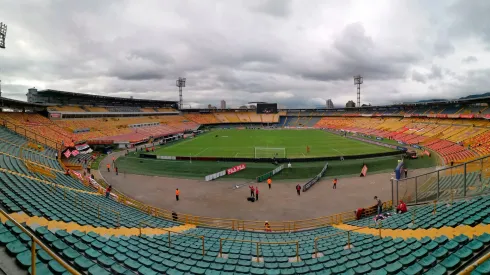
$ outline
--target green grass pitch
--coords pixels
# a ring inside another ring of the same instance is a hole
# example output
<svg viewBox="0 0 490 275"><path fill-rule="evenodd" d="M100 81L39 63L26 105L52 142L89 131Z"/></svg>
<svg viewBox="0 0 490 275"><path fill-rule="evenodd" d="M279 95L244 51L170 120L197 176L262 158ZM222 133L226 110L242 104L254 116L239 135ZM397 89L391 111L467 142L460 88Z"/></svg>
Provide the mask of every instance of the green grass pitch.
<svg viewBox="0 0 490 275"><path fill-rule="evenodd" d="M192 139L190 139L168 146L164 146L155 152L157 155L172 156L213 157L224 157L251 158L255 157L255 147L268 148L285 148L286 157L291 158L323 157L330 156L342 156L368 154L393 151L393 149L365 143L360 141L350 139L320 130L259 130L232 129L228 130L215 130ZM280 158L284 155L283 150L257 150L258 157L271 158L276 152ZM307 146L311 148L307 154Z"/></svg>

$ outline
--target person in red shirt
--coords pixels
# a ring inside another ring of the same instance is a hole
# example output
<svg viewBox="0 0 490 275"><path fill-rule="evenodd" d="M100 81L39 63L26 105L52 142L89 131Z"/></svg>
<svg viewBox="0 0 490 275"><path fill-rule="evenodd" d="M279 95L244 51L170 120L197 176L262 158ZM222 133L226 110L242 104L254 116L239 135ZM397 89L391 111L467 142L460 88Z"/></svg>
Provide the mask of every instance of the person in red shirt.
<svg viewBox="0 0 490 275"><path fill-rule="evenodd" d="M297 194L299 196L301 192L301 187L299 184L296 186Z"/></svg>
<svg viewBox="0 0 490 275"><path fill-rule="evenodd" d="M250 196L253 197L255 196L255 191L253 186L249 186L250 190Z"/></svg>
<svg viewBox="0 0 490 275"><path fill-rule="evenodd" d="M256 185L255 190L255 195L256 201L258 201L259 195L258 185L257 187Z"/></svg>
<svg viewBox="0 0 490 275"><path fill-rule="evenodd" d="M356 216L356 220L362 219L361 218L363 215L364 209L362 208L358 208L355 212Z"/></svg>
<svg viewBox="0 0 490 275"><path fill-rule="evenodd" d="M400 199L400 204L398 205L396 209L397 209L397 213L399 213L399 214L407 212L407 207L405 203L401 200Z"/></svg>
<svg viewBox="0 0 490 275"><path fill-rule="evenodd" d="M265 231L268 232L272 232L271 229L270 225L268 221L265 221Z"/></svg>
<svg viewBox="0 0 490 275"><path fill-rule="evenodd" d="M106 190L106 195L105 193L107 199L108 198L110 197L110 194L112 190L112 185L109 185Z"/></svg>

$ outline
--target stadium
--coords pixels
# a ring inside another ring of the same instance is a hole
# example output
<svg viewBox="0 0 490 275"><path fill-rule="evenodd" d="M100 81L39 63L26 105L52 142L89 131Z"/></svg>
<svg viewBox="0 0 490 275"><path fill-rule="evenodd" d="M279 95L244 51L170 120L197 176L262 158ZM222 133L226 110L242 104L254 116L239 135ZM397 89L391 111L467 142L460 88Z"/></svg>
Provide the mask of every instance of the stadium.
<svg viewBox="0 0 490 275"><path fill-rule="evenodd" d="M26 102L2 97L0 137L1 147L1 226L2 264L15 273L47 274L451 274L477 272L485 274L490 243L490 199L488 195L489 99L485 97L455 101L329 109L277 109L277 103L258 104L256 109L178 109L179 102L122 98L32 88L28 92ZM395 214L399 200L408 204L408 212ZM249 186L260 190L255 196L256 201L250 202ZM381 200L379 206L383 216L377 215L376 194ZM338 189L331 188L334 180L339 182Z"/></svg>

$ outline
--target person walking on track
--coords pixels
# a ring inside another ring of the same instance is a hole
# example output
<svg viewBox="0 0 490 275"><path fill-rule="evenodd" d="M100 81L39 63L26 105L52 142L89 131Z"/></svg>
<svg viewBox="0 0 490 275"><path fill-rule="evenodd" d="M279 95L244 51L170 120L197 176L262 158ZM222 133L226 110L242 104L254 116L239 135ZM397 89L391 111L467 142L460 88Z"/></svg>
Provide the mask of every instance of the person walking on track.
<svg viewBox="0 0 490 275"><path fill-rule="evenodd" d="M301 187L299 184L296 186L297 194L299 197L301 192Z"/></svg>
<svg viewBox="0 0 490 275"><path fill-rule="evenodd" d="M259 193L258 186L256 186L255 189L255 196L257 202L259 198Z"/></svg>
<svg viewBox="0 0 490 275"><path fill-rule="evenodd" d="M337 178L334 178L333 183L333 189L336 189L337 182Z"/></svg>
<svg viewBox="0 0 490 275"><path fill-rule="evenodd" d="M269 179L268 177L267 182L269 189L271 189L271 187L272 181L270 177Z"/></svg>
<svg viewBox="0 0 490 275"><path fill-rule="evenodd" d="M179 201L180 191L177 187L175 194L176 196L176 201Z"/></svg>

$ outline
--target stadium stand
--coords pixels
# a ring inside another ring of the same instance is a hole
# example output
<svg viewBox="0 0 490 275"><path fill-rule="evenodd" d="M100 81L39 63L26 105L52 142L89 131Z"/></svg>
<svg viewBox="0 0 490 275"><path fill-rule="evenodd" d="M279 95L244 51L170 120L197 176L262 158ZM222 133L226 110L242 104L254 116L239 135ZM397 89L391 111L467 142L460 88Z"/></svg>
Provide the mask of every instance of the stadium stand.
<svg viewBox="0 0 490 275"><path fill-rule="evenodd" d="M432 217L433 206L413 206L417 214L416 226L408 228L411 220L411 212L390 217L382 223L381 235L366 230L372 226L372 218L365 218L358 221L349 221L344 225L323 226L317 229L288 233L275 233L242 231L185 226L177 222L161 219L93 193L84 193L74 190L65 193L51 190L49 185L10 173L0 175L1 190L0 200L16 219L24 223L55 253L77 270L91 274L126 274L133 271L142 274L219 274L223 272L233 272L249 274L336 274L341 273L364 274L372 272L379 274L391 274L448 273L458 268L489 246L490 238L484 225L488 223L490 197L484 197L454 202L449 211L445 202L437 205L436 218ZM4 218L0 227L0 242L16 260L22 268L31 269L30 237ZM56 273L67 271L42 249L38 249L37 272ZM138 229L142 220L146 221L144 226L153 228L143 230L141 236ZM103 206L103 219L97 218L97 207ZM451 230L441 230L449 226L467 225ZM401 232L386 231L393 229L409 230L414 233ZM160 232L171 229L177 232L170 235ZM119 230L126 232L124 236L113 236ZM48 230L54 221L58 229ZM419 229L432 229L433 235ZM79 205L73 206L75 200L79 200ZM15 213L21 210L26 214ZM114 209L117 214L107 209Z"/></svg>
<svg viewBox="0 0 490 275"><path fill-rule="evenodd" d="M138 107L137 107L119 106L117 107L105 107L111 112L141 112L141 109Z"/></svg>
<svg viewBox="0 0 490 275"><path fill-rule="evenodd" d="M155 109L151 108L141 108L141 111L144 112L155 112Z"/></svg>
<svg viewBox="0 0 490 275"><path fill-rule="evenodd" d="M216 124L221 123L213 114L207 113L203 113L199 114L187 113L189 114L185 114L185 116L188 120L193 121L199 124Z"/></svg>
<svg viewBox="0 0 490 275"><path fill-rule="evenodd" d="M476 124L462 121L448 121L441 119L435 119L401 118L403 119L393 118L350 118L324 117L316 123L314 127L341 130L368 135L372 135L385 138L393 139L409 145L415 144L424 146L437 152L441 155L446 163L461 163L485 154L479 154L478 149L472 150L472 144L479 148L485 148L481 143L476 141L486 141L484 133L489 130L480 126L473 126ZM294 125L301 119L304 121L306 119L297 117L289 120ZM480 151L485 152L485 149L479 149Z"/></svg>
<svg viewBox="0 0 490 275"><path fill-rule="evenodd" d="M104 183L95 183L66 170L56 157L63 148L83 140L101 140L138 142L153 137L169 135L197 129L202 124L234 123L239 126L248 123L276 123L280 126L325 128L397 140L403 144L423 146L442 156L446 163L471 161L489 152L488 122L481 119L462 119L459 115L478 115L487 113L487 106L460 105L389 107L361 110L293 110L276 114L259 114L252 112L177 113L173 115L155 115L154 112L177 112L171 107L154 107L156 102L136 102L127 99L128 105L96 107L90 102L77 106L45 107L50 112L86 112L89 117L46 117L34 112L0 114L5 126L0 126L0 202L4 210L0 214L0 244L25 272L32 274L32 241L37 243L35 267L38 274L65 274L72 271L88 274L453 274L465 267L490 248L490 196L486 195L490 178L486 170L488 162L481 160L437 171L437 176L426 177L415 192L415 200L426 202L438 199L436 203L410 205L408 213L387 215L381 222L374 223L373 216L365 212L366 217L356 220L352 212L306 221L272 223L272 232L266 232L262 222L250 222L250 226L226 219L200 220L196 217L179 213L179 218L172 217L170 211L153 208L114 192L109 199L102 195ZM96 117L100 112L136 112L139 116L131 117L114 116ZM488 274L488 261L479 264L473 273ZM390 202L384 204L384 213L393 213ZM410 202L413 192L399 193ZM39 93L49 95L66 93L47 90ZM86 96L67 93L84 101L89 101ZM80 155L72 160L85 159L88 155ZM33 240L38 237L46 246ZM116 100L106 97L99 100Z"/></svg>
<svg viewBox="0 0 490 275"><path fill-rule="evenodd" d="M84 106L84 109L88 111L89 112L108 112L110 111L103 107L93 106Z"/></svg>
<svg viewBox="0 0 490 275"><path fill-rule="evenodd" d="M83 107L77 106L69 106L63 105L65 106L48 107L48 111L52 111L69 112L85 112L85 110L81 108Z"/></svg>

